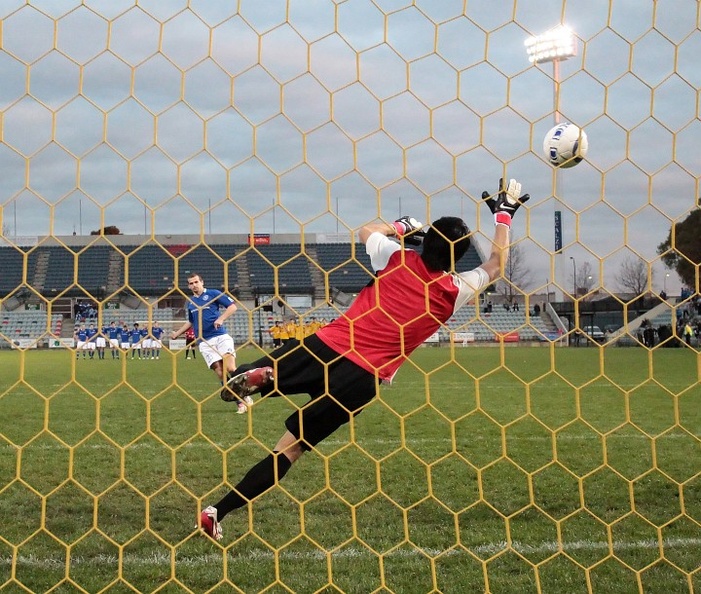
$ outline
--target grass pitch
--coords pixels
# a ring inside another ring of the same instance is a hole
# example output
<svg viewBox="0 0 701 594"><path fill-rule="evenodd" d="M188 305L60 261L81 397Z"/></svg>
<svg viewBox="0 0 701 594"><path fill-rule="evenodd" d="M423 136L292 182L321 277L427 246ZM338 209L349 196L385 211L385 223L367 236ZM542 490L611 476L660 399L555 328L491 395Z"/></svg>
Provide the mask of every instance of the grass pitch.
<svg viewBox="0 0 701 594"><path fill-rule="evenodd" d="M219 400L216 380L200 358L192 362L166 352L154 360L76 360L70 351L0 352L0 583L3 592L185 592L443 592L654 593L701 592L701 393L699 355L689 349L592 348L467 348L421 348L351 427L344 428L295 465L282 484L224 520L222 547L193 531L199 508L214 502L275 444L291 411L306 402L306 396L257 402L249 416L236 416L234 406ZM241 349L239 361L254 359L256 350Z"/></svg>

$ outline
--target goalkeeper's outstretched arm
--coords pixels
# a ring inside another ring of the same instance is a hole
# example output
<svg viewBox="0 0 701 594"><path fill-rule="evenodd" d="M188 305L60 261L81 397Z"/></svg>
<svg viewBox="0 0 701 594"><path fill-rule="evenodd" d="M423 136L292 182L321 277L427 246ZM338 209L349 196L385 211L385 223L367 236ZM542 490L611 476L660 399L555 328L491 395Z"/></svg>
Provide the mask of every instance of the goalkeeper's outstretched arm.
<svg viewBox="0 0 701 594"><path fill-rule="evenodd" d="M521 184L514 179L510 179L506 185L502 177L499 181L499 186L496 195L492 195L487 191L482 192L482 198L485 202L494 216L495 224L495 232L492 251L490 257L481 267L487 273L492 281L501 276L508 258L509 232L513 217L520 206L530 199L529 193L521 195Z"/></svg>

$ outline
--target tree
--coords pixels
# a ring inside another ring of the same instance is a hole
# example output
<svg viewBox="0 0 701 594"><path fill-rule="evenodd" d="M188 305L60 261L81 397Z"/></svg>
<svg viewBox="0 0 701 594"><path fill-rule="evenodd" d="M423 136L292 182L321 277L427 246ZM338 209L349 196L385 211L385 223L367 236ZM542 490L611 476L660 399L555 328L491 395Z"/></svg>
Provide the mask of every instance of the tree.
<svg viewBox="0 0 701 594"><path fill-rule="evenodd" d="M648 281L652 281L651 272L646 261L641 258L627 257L620 265L617 281L620 290L623 291L633 293L636 298L648 291Z"/></svg>
<svg viewBox="0 0 701 594"><path fill-rule="evenodd" d="M532 284L532 271L528 266L525 251L520 243L510 244L508 259L504 269L504 280L499 282L497 290L504 298L505 302L512 303L516 300L517 296L522 295L525 290Z"/></svg>
<svg viewBox="0 0 701 594"><path fill-rule="evenodd" d="M590 262L586 261L580 266L576 266L572 273L570 275L571 286L574 288L576 283L577 296L587 295L591 290L595 284L595 280L593 268Z"/></svg>
<svg viewBox="0 0 701 594"><path fill-rule="evenodd" d="M121 233L118 227L114 226L107 226L100 230L95 230L91 231L90 235L98 235L102 234L107 235L120 235Z"/></svg>
<svg viewBox="0 0 701 594"><path fill-rule="evenodd" d="M669 269L675 270L683 282L690 287L694 287L698 268L701 263L701 209L697 208L693 211L682 221L676 223L670 230L666 240L657 246L657 253L662 256L662 260Z"/></svg>

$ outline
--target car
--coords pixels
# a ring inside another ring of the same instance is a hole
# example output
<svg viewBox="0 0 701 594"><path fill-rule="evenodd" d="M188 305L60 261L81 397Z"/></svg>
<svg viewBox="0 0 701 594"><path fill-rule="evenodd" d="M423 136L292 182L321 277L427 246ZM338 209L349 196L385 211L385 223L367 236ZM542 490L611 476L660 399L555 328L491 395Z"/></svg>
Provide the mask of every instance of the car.
<svg viewBox="0 0 701 594"><path fill-rule="evenodd" d="M589 337L598 342L603 342L605 339L605 335L598 326L589 325L582 328L583 332Z"/></svg>

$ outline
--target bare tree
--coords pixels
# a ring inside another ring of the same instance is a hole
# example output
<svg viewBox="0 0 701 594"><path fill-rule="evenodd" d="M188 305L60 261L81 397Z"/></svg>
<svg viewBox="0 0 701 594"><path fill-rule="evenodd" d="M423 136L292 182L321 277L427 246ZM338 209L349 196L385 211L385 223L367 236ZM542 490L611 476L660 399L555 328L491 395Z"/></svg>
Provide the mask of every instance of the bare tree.
<svg viewBox="0 0 701 594"><path fill-rule="evenodd" d="M512 243L509 248L508 260L504 269L504 280L498 283L497 291L503 296L505 302L514 303L518 296L522 295L532 283L532 271L528 266L525 252L521 244L517 243Z"/></svg>
<svg viewBox="0 0 701 594"><path fill-rule="evenodd" d="M591 262L586 261L579 266L577 265L570 275L570 281L573 288L576 286L577 297L587 295L596 284L593 268Z"/></svg>
<svg viewBox="0 0 701 594"><path fill-rule="evenodd" d="M637 297L647 292L649 283L652 282L651 271L646 261L638 257L627 257L621 264L618 274L617 283L620 290L632 293Z"/></svg>

